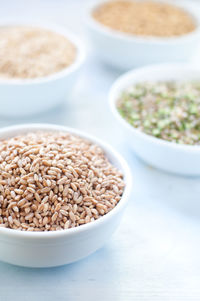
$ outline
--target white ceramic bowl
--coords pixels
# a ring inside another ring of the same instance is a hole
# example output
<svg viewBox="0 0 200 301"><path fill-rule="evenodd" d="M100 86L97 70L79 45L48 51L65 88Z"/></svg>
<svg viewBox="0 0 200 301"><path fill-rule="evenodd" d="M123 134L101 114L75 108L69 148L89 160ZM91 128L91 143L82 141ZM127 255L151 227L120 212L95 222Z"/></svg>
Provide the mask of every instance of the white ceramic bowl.
<svg viewBox="0 0 200 301"><path fill-rule="evenodd" d="M107 63L122 70L126 70L148 64L170 62L183 62L189 59L194 53L200 41L200 7L189 0L183 0L175 2L171 0L157 0L164 2L173 4L184 9L196 19L197 29L191 33L182 36L169 38L145 37L140 37L119 32L111 29L101 24L92 17L92 13L98 6L107 1L104 0L96 2L89 6L87 12L86 21L89 37L98 55Z"/></svg>
<svg viewBox="0 0 200 301"><path fill-rule="evenodd" d="M39 22L32 23L34 22L5 21L1 21L0 26L11 26L20 25L38 27L48 29L54 32L61 34L70 40L75 46L77 50L77 54L74 62L68 67L61 71L48 76L32 79L0 79L0 115L13 116L24 116L41 112L51 108L62 102L66 99L74 84L80 68L83 63L85 55L84 48L79 40L73 34L63 27L55 25Z"/></svg>
<svg viewBox="0 0 200 301"><path fill-rule="evenodd" d="M125 161L109 146L105 143L89 135L74 129L68 128L62 126L39 124L29 124L25 125L15 126L0 129L0 139L14 136L20 134L41 130L46 131L61 131L73 133L89 140L101 146L111 163L117 167L123 172L126 185L122 198L115 208L107 214L95 221L75 228L64 230L45 232L29 232L4 228L0 228L0 260L17 265L31 267L52 267L74 262L92 253L104 245L104 243L109 240L111 235L117 227L120 221L126 204L130 195L132 183L130 171Z"/></svg>
<svg viewBox="0 0 200 301"><path fill-rule="evenodd" d="M158 81L181 80L183 81L200 80L200 69L194 66L185 64L163 64L159 65L154 65L137 69L129 72L122 76L115 82L110 91L109 98L110 105L112 112L123 128L127 141L138 156L151 165L169 172L185 175L200 175L200 146L182 145L156 138L146 134L138 130L132 126L121 116L116 107L117 100L122 91L133 84L146 81Z"/></svg>

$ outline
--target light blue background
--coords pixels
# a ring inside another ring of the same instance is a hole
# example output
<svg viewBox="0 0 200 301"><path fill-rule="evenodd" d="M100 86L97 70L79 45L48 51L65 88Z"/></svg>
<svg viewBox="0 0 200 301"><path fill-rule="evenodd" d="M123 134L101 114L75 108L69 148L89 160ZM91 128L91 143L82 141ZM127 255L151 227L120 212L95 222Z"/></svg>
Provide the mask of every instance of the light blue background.
<svg viewBox="0 0 200 301"><path fill-rule="evenodd" d="M134 179L132 196L120 227L105 247L85 259L73 264L57 268L47 269L32 269L22 268L0 263L0 301L35 301L39 300L58 301L68 300L125 301L133 300L188 301L200 300L200 179L179 177L160 172L146 165L136 158L125 142L122 133L109 111L107 96L110 86L120 73L102 64L95 56L87 43L83 22L83 17L86 4L86 0L0 0L0 18L40 18L65 25L80 35L87 46L88 58L75 88L65 104L53 110L35 117L17 120L0 118L0 126L18 123L35 122L42 122L57 123L82 129L108 141L124 155L131 167ZM198 54L194 60L198 61Z"/></svg>

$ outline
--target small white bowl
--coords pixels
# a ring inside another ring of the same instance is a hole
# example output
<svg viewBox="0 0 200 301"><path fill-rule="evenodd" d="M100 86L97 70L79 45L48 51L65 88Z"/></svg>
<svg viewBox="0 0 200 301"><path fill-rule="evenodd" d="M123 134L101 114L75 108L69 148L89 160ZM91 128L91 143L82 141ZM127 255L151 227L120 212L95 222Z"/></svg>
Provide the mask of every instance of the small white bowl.
<svg viewBox="0 0 200 301"><path fill-rule="evenodd" d="M92 3L87 11L86 21L89 37L97 53L106 63L123 70L127 70L132 68L154 63L175 62L183 62L188 60L194 53L200 43L200 10L199 6L188 0L183 0L174 2L174 0L158 0L158 1L171 4L184 9L186 11L192 16L196 22L197 28L193 32L177 37L164 38L156 37L141 37L124 33L122 33L107 27L94 19L92 12L100 5L109 1L103 1Z"/></svg>
<svg viewBox="0 0 200 301"><path fill-rule="evenodd" d="M74 262L85 257L99 249L108 240L119 224L127 202L130 196L132 181L130 170L123 158L105 143L87 134L81 132L77 130L61 126L46 124L28 124L26 125L14 126L5 128L0 130L0 139L30 132L34 132L39 130L46 131L61 131L73 133L90 141L100 146L104 151L111 163L120 169L123 173L126 186L122 198L113 210L99 219L95 221L75 228L63 230L44 232L29 232L4 228L0 228L0 260L17 265L29 267L48 267L57 266Z"/></svg>
<svg viewBox="0 0 200 301"><path fill-rule="evenodd" d="M81 42L70 32L66 28L51 24L39 22L34 22L5 21L1 21L0 26L19 26L17 25L30 26L44 28L60 34L64 36L74 44L77 52L74 62L68 67L59 72L43 77L31 79L6 79L0 78L0 115L13 116L15 117L35 114L49 109L64 101L75 83L80 68L83 63L85 56L85 52Z"/></svg>
<svg viewBox="0 0 200 301"><path fill-rule="evenodd" d="M185 81L200 80L200 69L194 66L185 64L162 64L160 65L154 65L137 69L129 72L119 78L112 86L109 95L109 99L111 110L112 112L123 128L127 140L136 154L149 164L163 170L174 173L185 175L200 175L200 146L194 145L182 145L160 139L146 134L133 127L119 113L116 106L117 102L122 91L138 82L153 81L163 81L180 80Z"/></svg>

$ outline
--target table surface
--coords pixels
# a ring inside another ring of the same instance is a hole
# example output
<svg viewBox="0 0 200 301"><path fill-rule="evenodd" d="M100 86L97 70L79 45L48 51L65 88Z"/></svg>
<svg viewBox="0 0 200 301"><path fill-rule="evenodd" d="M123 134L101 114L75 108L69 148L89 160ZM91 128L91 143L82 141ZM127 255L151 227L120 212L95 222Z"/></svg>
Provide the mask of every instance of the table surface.
<svg viewBox="0 0 200 301"><path fill-rule="evenodd" d="M119 128L109 111L107 94L111 85L121 73L111 69L99 61L88 45L84 29L83 18L86 0L14 0L0 0L0 17L20 18L23 13L23 18L40 18L66 25L81 37L86 42L88 53L88 58L77 83L65 104L49 112L31 118L17 120L0 118L0 126L19 123L36 122L56 123L78 128L96 135L112 144L126 159L131 167L134 178L132 196L119 228L107 244L93 255L76 263L57 268L39 269L32 269L17 267L4 263L0 263L0 301L20 300L31 301L40 300L57 301L68 300L125 301L134 300L187 301L200 300L200 196L200 179L174 176L157 170L146 165L137 158L128 147Z"/></svg>

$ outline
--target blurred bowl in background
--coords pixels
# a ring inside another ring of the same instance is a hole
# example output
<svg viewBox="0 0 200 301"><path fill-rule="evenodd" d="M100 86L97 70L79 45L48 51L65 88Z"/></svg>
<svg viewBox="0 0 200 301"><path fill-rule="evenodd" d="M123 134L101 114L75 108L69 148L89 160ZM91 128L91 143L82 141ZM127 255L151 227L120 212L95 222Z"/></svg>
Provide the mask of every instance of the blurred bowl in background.
<svg viewBox="0 0 200 301"><path fill-rule="evenodd" d="M177 1L175 4L174 1L166 0L162 1L160 0L161 3L166 3L183 9L193 17L196 24L196 29L190 33L184 35L173 37L151 37L149 36L145 37L127 34L128 33L123 33L105 26L96 20L92 15L93 11L103 4L109 1L104 1L96 2L89 6L86 17L86 22L88 31L88 35L93 46L96 52L102 60L112 66L123 70L127 70L132 68L154 63L175 62L183 62L188 60L195 52L200 44L200 7L196 4L190 2L192 1L185 0Z"/></svg>
<svg viewBox="0 0 200 301"><path fill-rule="evenodd" d="M62 70L48 76L29 79L14 79L0 78L0 115L15 117L30 115L39 113L54 107L67 99L67 97L76 81L77 76L84 61L85 55L84 47L77 37L66 29L67 28L46 23L38 22L1 21L0 26L32 26L37 28L46 29L59 34L65 37L75 46L77 53L74 62L70 65Z"/></svg>
<svg viewBox="0 0 200 301"><path fill-rule="evenodd" d="M140 82L172 81L187 81L198 80L200 83L200 69L194 66L186 64L159 64L136 69L129 72L119 78L112 86L109 95L109 101L111 110L114 116L122 127L128 143L137 155L146 162L151 165L168 172L184 175L200 175L200 146L196 145L188 145L171 142L149 135L135 128L126 121L119 113L117 107L117 102L122 92L130 86Z"/></svg>

